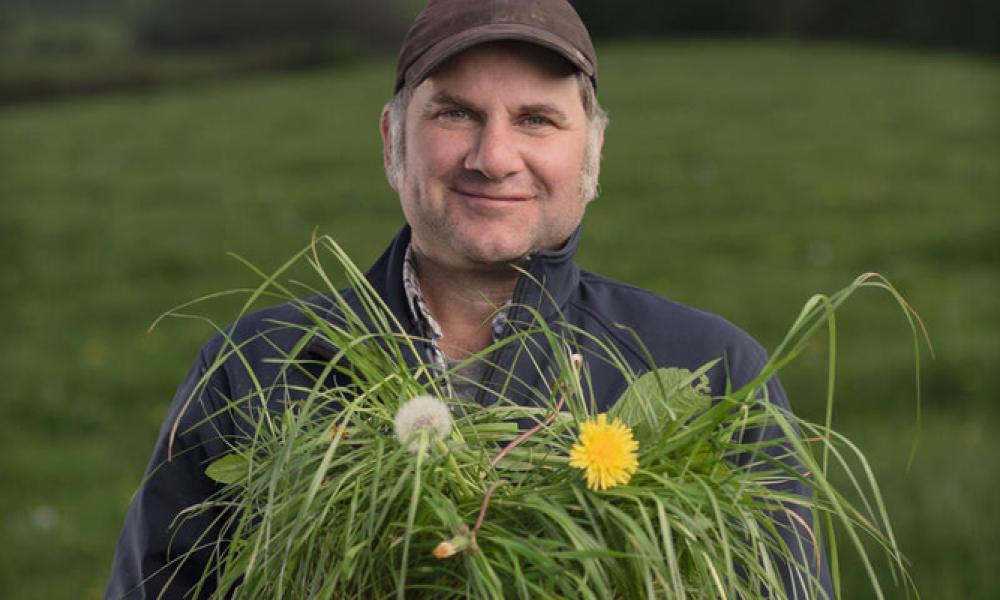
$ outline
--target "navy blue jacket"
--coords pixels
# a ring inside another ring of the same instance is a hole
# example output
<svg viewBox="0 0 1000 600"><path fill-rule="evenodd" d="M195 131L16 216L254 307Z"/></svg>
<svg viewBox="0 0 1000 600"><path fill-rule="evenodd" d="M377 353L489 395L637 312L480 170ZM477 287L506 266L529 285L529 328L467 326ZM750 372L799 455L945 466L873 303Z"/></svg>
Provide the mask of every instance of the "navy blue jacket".
<svg viewBox="0 0 1000 600"><path fill-rule="evenodd" d="M219 513L211 512L193 519L178 518L184 510L203 501L218 490L218 485L203 474L207 463L230 450L223 439L239 432L229 415L207 419L221 409L226 398L241 398L253 392L255 385L244 363L233 355L212 369L226 340L218 334L204 346L176 394L158 438L144 480L128 512L115 555L106 598L156 598L165 587L164 598L181 598L198 580L214 553L221 552ZM603 341L612 343L636 372L649 370L649 358L634 340L637 335L657 365L696 369L720 357L726 360L708 373L714 393L722 394L729 378L734 390L757 375L767 359L764 350L747 334L721 317L666 300L652 293L580 269L573 261L579 238L579 229L561 250L533 254L524 265L530 276L519 279L508 318L511 326L532 321L528 307L535 307L548 323L567 322ZM297 374L267 360L289 353L302 338L302 330L275 323L299 323L308 328L309 320L292 304L281 304L244 317L227 329L263 389L286 379L288 388L312 383L294 380ZM402 264L411 231L405 227L366 276L408 333L417 333L402 285ZM532 401L531 387L545 388L539 368L523 355L514 365L516 343L500 349L495 361L504 367L487 373L479 401L490 402L489 393L504 384L503 371L514 372L521 381L505 390L508 397ZM588 361L596 405L605 411L627 386L620 370L601 360ZM785 408L789 405L776 377L768 383L768 400ZM332 356L332 349L318 341L304 346L302 352L320 360ZM794 535L788 516L775 516L779 529ZM321 311L330 307L329 300L319 297L308 299ZM175 560L192 548L201 548L181 565ZM821 573L830 594L825 562L821 559ZM809 513L793 508L806 523L812 522ZM799 484L791 483L791 492L807 494ZM807 550L803 562L813 565L815 557ZM176 422L176 436L171 449L169 441ZM788 536L789 547L797 547L799 542ZM347 292L348 302L357 302L352 292ZM593 343L581 339L584 349Z"/></svg>

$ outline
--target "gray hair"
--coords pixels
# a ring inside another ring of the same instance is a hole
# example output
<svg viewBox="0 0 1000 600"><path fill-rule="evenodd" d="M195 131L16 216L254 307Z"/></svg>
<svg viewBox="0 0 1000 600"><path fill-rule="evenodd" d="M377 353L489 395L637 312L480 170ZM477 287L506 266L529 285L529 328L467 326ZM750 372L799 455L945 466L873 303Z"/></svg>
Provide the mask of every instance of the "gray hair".
<svg viewBox="0 0 1000 600"><path fill-rule="evenodd" d="M578 71L575 75L578 81L583 106L588 119L588 128L587 143L581 175L581 196L588 202L596 198L599 192L598 178L600 161L599 144L608 123L608 115L598 102L595 89L589 77ZM386 174L389 183L397 192L402 188L405 164L405 117L407 108L412 97L413 87L404 85L383 108L389 119L388 141L390 149L385 166Z"/></svg>

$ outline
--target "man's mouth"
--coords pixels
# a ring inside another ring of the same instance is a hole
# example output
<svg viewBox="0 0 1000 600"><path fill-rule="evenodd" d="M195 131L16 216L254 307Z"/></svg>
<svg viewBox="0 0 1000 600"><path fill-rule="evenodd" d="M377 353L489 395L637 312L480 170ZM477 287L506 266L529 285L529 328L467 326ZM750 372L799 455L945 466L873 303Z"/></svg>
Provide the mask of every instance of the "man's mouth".
<svg viewBox="0 0 1000 600"><path fill-rule="evenodd" d="M459 188L451 188L453 192L466 197L490 201L505 202L519 202L533 199L533 194L517 193L499 193L493 192Z"/></svg>

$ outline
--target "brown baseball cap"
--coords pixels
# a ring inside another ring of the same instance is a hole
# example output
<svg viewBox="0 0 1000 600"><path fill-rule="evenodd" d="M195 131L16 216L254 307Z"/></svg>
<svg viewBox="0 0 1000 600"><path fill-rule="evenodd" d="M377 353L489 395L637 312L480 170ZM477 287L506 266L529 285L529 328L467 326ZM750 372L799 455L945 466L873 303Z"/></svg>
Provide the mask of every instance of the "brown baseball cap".
<svg viewBox="0 0 1000 600"><path fill-rule="evenodd" d="M397 92L406 85L417 85L427 77L431 71L448 58L472 46L489 41L512 40L533 43L557 53L589 77L596 89L597 79L597 67L596 54L587 29L576 12L567 0L430 0L410 28L403 42L398 59L395 86Z"/></svg>

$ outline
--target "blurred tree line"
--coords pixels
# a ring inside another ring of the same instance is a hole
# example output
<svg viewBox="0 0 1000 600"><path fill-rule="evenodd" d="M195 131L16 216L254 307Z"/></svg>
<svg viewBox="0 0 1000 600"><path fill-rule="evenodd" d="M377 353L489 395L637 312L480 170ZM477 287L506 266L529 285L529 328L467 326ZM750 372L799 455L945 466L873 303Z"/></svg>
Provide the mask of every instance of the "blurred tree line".
<svg viewBox="0 0 1000 600"><path fill-rule="evenodd" d="M322 46L332 40L338 40L338 45L358 53L375 52L396 46L409 20L420 8L421 2L401 0L283 0L279 3L269 0L160 0L149 4L134 20L134 35L139 49L152 51L207 48L281 42Z"/></svg>
<svg viewBox="0 0 1000 600"><path fill-rule="evenodd" d="M993 0L632 0L623 10L623 4L596 0L578 0L573 2L595 36L662 35L718 35L769 36L860 40L879 43L889 42L917 46L938 47L995 54L1000 52L1000 2Z"/></svg>
<svg viewBox="0 0 1000 600"><path fill-rule="evenodd" d="M1000 52L1000 2L992 0L633 0L629 2L609 2L605 0L577 0L573 2L595 36L735 34L849 38L947 47L987 52ZM279 4L269 0L164 0L154 3L138 24L138 37L146 46L240 42L272 38L276 36L339 34L392 47L398 43L401 28L420 7L420 1L310 0L285 0Z"/></svg>
<svg viewBox="0 0 1000 600"><path fill-rule="evenodd" d="M632 0L628 2L609 2L605 0L576 0L572 2L597 38L642 35L773 35L791 37L845 38L942 47L994 53L1000 51L1000 2L992 0ZM357 43L395 49L407 23L423 3L418 0L283 0L280 4L269 0L163 0L152 2L136 23L136 36L141 45L148 48L173 48L193 45L242 43L292 37L314 38L332 35L343 36Z"/></svg>
<svg viewBox="0 0 1000 600"><path fill-rule="evenodd" d="M131 0L0 0L0 101L148 85L180 79L265 68L270 69L329 63L370 55L394 53L409 23L425 0ZM640 36L746 36L839 39L940 48L991 54L1000 54L1000 1L990 0L633 0L628 2L574 0L574 4L597 38Z"/></svg>

